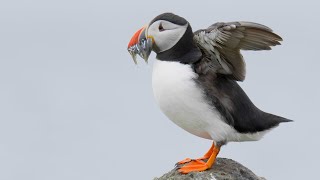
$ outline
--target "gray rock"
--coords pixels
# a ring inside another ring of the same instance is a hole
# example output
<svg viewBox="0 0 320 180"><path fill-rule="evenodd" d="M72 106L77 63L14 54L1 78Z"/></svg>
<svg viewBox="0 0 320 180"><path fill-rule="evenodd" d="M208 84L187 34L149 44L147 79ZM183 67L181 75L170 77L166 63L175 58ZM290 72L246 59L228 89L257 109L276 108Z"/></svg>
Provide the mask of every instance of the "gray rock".
<svg viewBox="0 0 320 180"><path fill-rule="evenodd" d="M176 167L172 170L161 177L160 178L156 178L153 180L266 180L263 178L259 177L256 175L250 170L239 163L230 159L222 158L217 158L216 162L212 168L203 172L193 172L186 175L182 174L177 171L178 167Z"/></svg>

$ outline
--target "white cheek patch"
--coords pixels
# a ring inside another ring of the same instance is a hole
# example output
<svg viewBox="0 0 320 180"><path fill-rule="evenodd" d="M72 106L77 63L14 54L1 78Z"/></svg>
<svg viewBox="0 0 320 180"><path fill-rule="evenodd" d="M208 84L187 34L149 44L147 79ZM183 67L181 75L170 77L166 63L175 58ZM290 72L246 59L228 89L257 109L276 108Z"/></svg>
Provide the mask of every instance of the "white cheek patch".
<svg viewBox="0 0 320 180"><path fill-rule="evenodd" d="M152 36L154 38L155 44L160 52L161 52L165 51L171 48L179 41L186 31L188 26L188 24L184 25L177 25L167 21L163 21L161 20L153 23L148 29L148 35ZM158 28L160 24L161 22L162 24L162 25L165 30L160 32Z"/></svg>

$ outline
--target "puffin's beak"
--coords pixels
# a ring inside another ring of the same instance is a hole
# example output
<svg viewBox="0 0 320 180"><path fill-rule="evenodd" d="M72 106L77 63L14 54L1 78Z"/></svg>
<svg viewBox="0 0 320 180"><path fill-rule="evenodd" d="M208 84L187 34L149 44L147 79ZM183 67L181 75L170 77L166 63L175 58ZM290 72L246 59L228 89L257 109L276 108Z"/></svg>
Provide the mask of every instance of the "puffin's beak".
<svg viewBox="0 0 320 180"><path fill-rule="evenodd" d="M137 54L144 59L147 64L148 60L150 54L152 50L153 41L152 38L146 38L146 34L147 26L144 26L135 33L131 39L128 45L128 51L132 57L135 64L137 64L136 57Z"/></svg>

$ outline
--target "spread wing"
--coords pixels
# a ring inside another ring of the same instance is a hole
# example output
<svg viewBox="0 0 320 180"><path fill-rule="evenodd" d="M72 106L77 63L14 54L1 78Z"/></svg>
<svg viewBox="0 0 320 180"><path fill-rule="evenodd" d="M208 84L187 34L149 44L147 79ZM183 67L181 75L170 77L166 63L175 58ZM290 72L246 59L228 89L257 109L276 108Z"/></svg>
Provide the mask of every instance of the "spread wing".
<svg viewBox="0 0 320 180"><path fill-rule="evenodd" d="M246 69L245 62L239 50L270 50L272 46L280 45L281 37L276 34L268 27L257 23L249 22L230 22L228 23L216 23L210 26L206 29L199 30L194 33L194 42L200 49L203 55L202 59L196 67L196 71L203 73L211 72L229 75L233 79L240 81L245 80Z"/></svg>

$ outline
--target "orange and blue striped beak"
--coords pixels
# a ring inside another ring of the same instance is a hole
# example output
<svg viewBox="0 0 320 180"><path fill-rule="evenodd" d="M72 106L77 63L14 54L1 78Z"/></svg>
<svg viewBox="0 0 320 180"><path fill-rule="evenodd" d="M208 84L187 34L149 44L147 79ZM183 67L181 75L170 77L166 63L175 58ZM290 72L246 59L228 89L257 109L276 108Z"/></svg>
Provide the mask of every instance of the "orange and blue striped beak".
<svg viewBox="0 0 320 180"><path fill-rule="evenodd" d="M151 53L152 49L153 42L152 38L147 38L146 35L147 26L144 26L135 33L134 34L129 42L128 47L127 49L131 56L135 64L137 64L136 56L137 54L142 58L144 59L147 64L148 60L148 59Z"/></svg>

